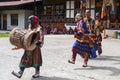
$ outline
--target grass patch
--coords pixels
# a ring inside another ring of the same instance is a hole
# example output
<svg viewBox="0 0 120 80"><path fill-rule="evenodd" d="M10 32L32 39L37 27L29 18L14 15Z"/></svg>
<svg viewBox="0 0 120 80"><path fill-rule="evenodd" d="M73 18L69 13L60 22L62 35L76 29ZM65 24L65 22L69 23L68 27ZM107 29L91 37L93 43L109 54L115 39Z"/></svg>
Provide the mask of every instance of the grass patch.
<svg viewBox="0 0 120 80"><path fill-rule="evenodd" d="M0 33L0 38L7 37L9 37L9 33Z"/></svg>

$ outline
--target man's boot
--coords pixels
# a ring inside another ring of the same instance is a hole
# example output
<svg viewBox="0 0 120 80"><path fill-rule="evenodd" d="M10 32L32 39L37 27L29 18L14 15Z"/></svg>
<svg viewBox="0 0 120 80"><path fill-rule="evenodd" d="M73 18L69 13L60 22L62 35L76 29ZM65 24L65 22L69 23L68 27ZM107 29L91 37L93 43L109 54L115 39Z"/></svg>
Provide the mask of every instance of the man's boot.
<svg viewBox="0 0 120 80"><path fill-rule="evenodd" d="M37 78L41 75L39 75L39 70L36 70L34 75L31 77L36 78Z"/></svg>
<svg viewBox="0 0 120 80"><path fill-rule="evenodd" d="M18 78L21 78L23 73L23 71L20 71L17 73L13 71L12 74Z"/></svg>

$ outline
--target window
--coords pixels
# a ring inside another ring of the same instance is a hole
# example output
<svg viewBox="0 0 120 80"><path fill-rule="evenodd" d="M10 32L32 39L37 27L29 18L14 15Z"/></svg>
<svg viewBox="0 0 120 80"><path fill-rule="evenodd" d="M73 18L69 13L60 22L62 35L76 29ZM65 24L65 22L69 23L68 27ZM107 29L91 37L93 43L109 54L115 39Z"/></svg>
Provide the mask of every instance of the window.
<svg viewBox="0 0 120 80"><path fill-rule="evenodd" d="M55 5L54 9L54 13L58 15L61 15L65 13L64 9L64 5L60 5L62 4L58 5Z"/></svg>
<svg viewBox="0 0 120 80"><path fill-rule="evenodd" d="M52 6L47 6L46 9L46 14L52 14Z"/></svg>
<svg viewBox="0 0 120 80"><path fill-rule="evenodd" d="M95 10L96 14L97 12L101 13L103 2L102 0L96 0L95 3Z"/></svg>
<svg viewBox="0 0 120 80"><path fill-rule="evenodd" d="M11 14L11 25L16 26L18 25L18 14Z"/></svg>
<svg viewBox="0 0 120 80"><path fill-rule="evenodd" d="M44 6L44 14L52 14L53 13L52 10L53 12L52 6Z"/></svg>
<svg viewBox="0 0 120 80"><path fill-rule="evenodd" d="M66 4L67 5L66 8L66 18L74 18L74 8L75 10L74 5L74 1L67 1Z"/></svg>

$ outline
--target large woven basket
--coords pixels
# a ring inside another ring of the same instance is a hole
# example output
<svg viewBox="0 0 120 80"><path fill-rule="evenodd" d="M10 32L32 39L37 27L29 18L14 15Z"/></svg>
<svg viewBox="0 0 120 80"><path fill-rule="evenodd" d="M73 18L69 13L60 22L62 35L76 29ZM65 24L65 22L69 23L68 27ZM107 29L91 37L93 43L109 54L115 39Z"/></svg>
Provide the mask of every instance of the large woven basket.
<svg viewBox="0 0 120 80"><path fill-rule="evenodd" d="M22 48L26 50L31 50L35 49L36 46L35 43L38 39L38 36L36 32L34 31L32 31L20 28L15 28L10 32L10 36L9 39L11 44L20 48Z"/></svg>

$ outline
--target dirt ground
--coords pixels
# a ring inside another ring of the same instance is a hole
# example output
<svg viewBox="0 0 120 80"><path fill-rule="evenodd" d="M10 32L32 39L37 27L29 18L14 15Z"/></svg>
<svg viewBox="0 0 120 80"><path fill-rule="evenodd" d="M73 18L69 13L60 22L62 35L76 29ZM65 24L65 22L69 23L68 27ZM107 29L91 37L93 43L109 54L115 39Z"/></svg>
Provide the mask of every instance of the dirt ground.
<svg viewBox="0 0 120 80"><path fill-rule="evenodd" d="M102 45L103 51L102 55L97 57L96 59L90 59L88 63L88 67L86 68L82 68L83 60L78 54L77 59L75 64L70 64L66 61L71 58L72 53L71 50L73 43L75 40L73 36L74 35L45 35L45 42L43 47L42 48L42 52L43 64L41 68L40 75L42 76L38 77L40 78L34 79L31 77L34 73L34 68L26 68L26 69L21 79L19 79L13 76L11 73L14 69L14 71L19 71L19 67L18 66L21 58L23 54L23 49L18 50L14 51L10 49L14 46L10 44L9 39L10 38L0 38L0 80L119 80L120 78L120 40L110 39L103 39Z"/></svg>

